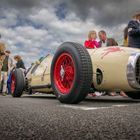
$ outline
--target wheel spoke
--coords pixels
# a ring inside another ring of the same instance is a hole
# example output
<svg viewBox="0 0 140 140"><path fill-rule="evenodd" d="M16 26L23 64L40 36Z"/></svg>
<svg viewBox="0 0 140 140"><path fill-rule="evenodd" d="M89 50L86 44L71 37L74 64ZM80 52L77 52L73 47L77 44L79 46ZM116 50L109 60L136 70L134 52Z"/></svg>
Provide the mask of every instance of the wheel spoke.
<svg viewBox="0 0 140 140"><path fill-rule="evenodd" d="M54 74L56 82L55 82L59 90L64 94L68 94L70 91L72 87L74 82L75 72L74 64L73 59L70 54L66 53L61 54L58 58L57 63L56 61L55 67Z"/></svg>

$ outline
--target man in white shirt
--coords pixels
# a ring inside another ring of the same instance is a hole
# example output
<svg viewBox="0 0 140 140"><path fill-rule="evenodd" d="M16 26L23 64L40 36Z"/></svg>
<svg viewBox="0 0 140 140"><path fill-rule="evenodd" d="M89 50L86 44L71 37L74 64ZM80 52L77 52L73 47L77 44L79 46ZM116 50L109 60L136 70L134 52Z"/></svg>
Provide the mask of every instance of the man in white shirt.
<svg viewBox="0 0 140 140"><path fill-rule="evenodd" d="M99 43L99 47L103 47L112 46L118 46L118 43L114 40L116 39L111 38L107 38L106 32L104 30L100 30L102 31L99 31L98 35L100 39Z"/></svg>

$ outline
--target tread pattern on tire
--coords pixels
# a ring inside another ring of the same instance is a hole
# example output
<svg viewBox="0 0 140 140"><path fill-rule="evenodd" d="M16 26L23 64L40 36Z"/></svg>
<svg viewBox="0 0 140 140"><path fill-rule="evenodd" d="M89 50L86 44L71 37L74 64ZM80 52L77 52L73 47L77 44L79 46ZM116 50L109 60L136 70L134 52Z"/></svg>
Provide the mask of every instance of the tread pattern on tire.
<svg viewBox="0 0 140 140"><path fill-rule="evenodd" d="M80 81L84 83L82 85L84 86L80 87L83 89L81 89L83 92L83 96L81 95L78 96L82 96L78 98L80 99L76 101L79 102L83 100L87 95L87 94L89 91L91 86L92 76L93 75L92 64L90 56L86 49L84 47L77 43L73 43L73 45L75 45L79 51L80 52L80 56L82 61L82 67L83 65L82 70L82 75L85 75L86 79L84 81L81 77ZM86 84L89 83L88 85ZM84 90L86 91L83 91Z"/></svg>

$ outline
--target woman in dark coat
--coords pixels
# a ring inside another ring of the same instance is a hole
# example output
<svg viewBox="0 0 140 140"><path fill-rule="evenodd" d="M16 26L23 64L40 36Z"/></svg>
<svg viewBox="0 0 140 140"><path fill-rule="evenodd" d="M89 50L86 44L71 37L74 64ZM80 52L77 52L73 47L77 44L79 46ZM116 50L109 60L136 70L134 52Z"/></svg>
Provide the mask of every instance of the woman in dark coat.
<svg viewBox="0 0 140 140"><path fill-rule="evenodd" d="M24 63L21 57L22 56L17 55L15 56L14 57L15 61L17 61L16 65L14 66L17 68L21 68L25 70L26 69L24 65Z"/></svg>
<svg viewBox="0 0 140 140"><path fill-rule="evenodd" d="M128 27L129 39L128 43L129 41L128 46L130 47L139 48L140 50L140 11L138 12L134 15L132 20L129 22Z"/></svg>

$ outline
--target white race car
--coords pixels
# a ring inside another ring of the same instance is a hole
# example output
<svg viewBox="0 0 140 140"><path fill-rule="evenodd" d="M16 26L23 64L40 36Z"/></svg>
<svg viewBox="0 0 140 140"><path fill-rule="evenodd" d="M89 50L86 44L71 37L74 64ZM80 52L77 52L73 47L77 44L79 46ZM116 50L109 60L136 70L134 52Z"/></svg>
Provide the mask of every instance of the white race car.
<svg viewBox="0 0 140 140"><path fill-rule="evenodd" d="M66 42L59 46L54 56L48 55L41 60L36 62L30 69L25 76L21 69L15 69L12 73L11 90L13 97L20 97L24 90L29 92L30 94L33 92L54 93L59 101L63 103L73 104L74 103L78 103L83 100L84 100L87 95L90 91L115 91L119 92L123 90L130 97L134 99L140 99L140 51L139 49L124 47L117 46L100 48L96 49L87 49L81 45L77 43L70 42Z"/></svg>

